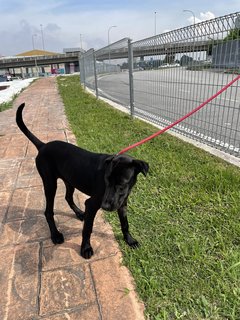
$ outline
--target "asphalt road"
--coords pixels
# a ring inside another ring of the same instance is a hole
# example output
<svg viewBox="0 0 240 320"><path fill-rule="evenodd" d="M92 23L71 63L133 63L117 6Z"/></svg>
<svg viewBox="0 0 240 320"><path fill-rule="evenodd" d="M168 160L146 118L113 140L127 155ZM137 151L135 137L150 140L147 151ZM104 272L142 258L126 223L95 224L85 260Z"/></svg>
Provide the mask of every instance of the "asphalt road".
<svg viewBox="0 0 240 320"><path fill-rule="evenodd" d="M136 115L138 114L162 125L166 125L173 122L186 114L206 100L218 91L233 79L236 75L207 71L190 71L180 67L174 68L144 71L139 71L134 73L134 101ZM235 83L233 86L219 96L190 118L184 121L178 129L183 133L190 135L200 140L204 140L215 145L219 145L226 149L235 150L240 156L240 96L239 83ZM129 96L129 80L128 71L118 74L100 76L98 83L101 95L105 96L127 107L130 105Z"/></svg>

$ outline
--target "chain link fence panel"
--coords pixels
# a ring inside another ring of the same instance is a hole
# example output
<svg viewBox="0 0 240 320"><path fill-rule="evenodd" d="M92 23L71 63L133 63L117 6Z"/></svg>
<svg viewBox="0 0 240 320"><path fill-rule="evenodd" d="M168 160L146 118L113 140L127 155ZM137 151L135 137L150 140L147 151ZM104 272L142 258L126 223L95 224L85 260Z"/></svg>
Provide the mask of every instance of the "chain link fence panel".
<svg viewBox="0 0 240 320"><path fill-rule="evenodd" d="M139 41L133 43L133 54L140 57L138 64L140 71L134 73L134 114L144 118L160 125L165 126L177 120L205 101L233 79L240 70L239 48L240 38L239 28L236 24L240 16L237 13L207 21L177 30ZM240 102L239 81L229 89L198 112L172 129L181 134L223 150L233 155L240 156Z"/></svg>
<svg viewBox="0 0 240 320"><path fill-rule="evenodd" d="M112 100L127 107L130 105L129 86L128 59L129 51L128 44L129 38L124 38L120 40L96 51L97 69L97 75L99 86L99 95ZM124 69L119 66L125 62L127 69Z"/></svg>
<svg viewBox="0 0 240 320"><path fill-rule="evenodd" d="M234 13L225 16L195 24L190 26L131 43L130 38L125 38L99 50L92 54L88 52L81 58L80 69L86 85L93 89L98 90L98 94L119 103L129 109L132 115L141 117L159 125L165 126L175 121L195 108L218 91L240 73L240 13ZM240 102L239 81L197 113L174 128L176 132L234 155L240 157ZM94 80L94 71L95 67L95 83Z"/></svg>

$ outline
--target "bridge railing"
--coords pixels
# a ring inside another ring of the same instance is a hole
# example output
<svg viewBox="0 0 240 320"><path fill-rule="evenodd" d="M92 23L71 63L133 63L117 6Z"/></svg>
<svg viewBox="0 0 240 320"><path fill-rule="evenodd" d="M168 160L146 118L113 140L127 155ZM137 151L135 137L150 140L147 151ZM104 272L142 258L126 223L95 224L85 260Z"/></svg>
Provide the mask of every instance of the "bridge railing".
<svg viewBox="0 0 240 320"><path fill-rule="evenodd" d="M88 62L94 68L84 67L90 70L88 78L94 79L94 86L85 79L85 84L96 91L98 95L104 96L125 106L131 114L148 120L161 126L165 126L173 122L196 107L219 90L240 72L240 12L199 23L183 28L171 31L134 42L127 38L121 40L108 46L96 51ZM240 93L238 81L224 93L210 103L203 109L172 129L176 132L234 155L240 158Z"/></svg>

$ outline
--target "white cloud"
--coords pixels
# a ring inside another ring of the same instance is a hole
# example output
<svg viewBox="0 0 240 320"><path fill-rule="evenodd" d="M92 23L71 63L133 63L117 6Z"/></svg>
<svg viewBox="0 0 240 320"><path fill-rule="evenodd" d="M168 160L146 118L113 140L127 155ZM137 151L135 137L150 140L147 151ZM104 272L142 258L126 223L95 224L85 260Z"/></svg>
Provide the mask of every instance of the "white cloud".
<svg viewBox="0 0 240 320"><path fill-rule="evenodd" d="M82 36L83 49L93 48L98 49L107 45L108 37L108 29L112 24L118 27L112 29L110 35L111 43L125 37L129 37L135 41L155 35L154 34L154 12L157 11L157 34L161 33L167 30L171 30L182 27L189 23L194 24L194 18L190 13L183 14L182 4L174 0L171 9L168 3L161 1L152 0L146 1L137 5L137 0L128 2L125 0L120 4L111 0L98 2L95 0L89 0L85 2L74 0L43 0L39 1L33 0L0 0L1 15L0 36L0 55L12 55L32 49L32 34L38 34L34 39L37 48L42 49L41 29L40 25L42 25L45 47L46 50L57 52L62 52L63 48L80 46L80 33ZM200 8L205 4L188 2L184 2L184 7L192 9L196 14L196 23L206 20L214 18L218 8L221 7L221 14L225 14L226 10L222 0L219 0L217 7L209 3L209 11L204 11ZM230 0L229 7L232 3L232 11L237 5L234 0Z"/></svg>
<svg viewBox="0 0 240 320"><path fill-rule="evenodd" d="M215 15L211 12L210 11L203 13L201 11L200 15L201 21L210 20L215 18Z"/></svg>
<svg viewBox="0 0 240 320"><path fill-rule="evenodd" d="M195 23L199 23L203 21L214 19L215 17L214 13L213 13L209 11L205 12L201 12L200 14L200 17L195 16ZM194 17L192 14L192 16L188 18L188 21L192 24L194 24Z"/></svg>

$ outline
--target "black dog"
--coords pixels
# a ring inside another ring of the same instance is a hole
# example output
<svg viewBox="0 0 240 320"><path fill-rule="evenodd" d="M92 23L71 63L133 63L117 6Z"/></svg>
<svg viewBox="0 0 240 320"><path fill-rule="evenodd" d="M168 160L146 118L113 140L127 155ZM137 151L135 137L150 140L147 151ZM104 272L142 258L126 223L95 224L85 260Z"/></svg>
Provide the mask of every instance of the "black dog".
<svg viewBox="0 0 240 320"><path fill-rule="evenodd" d="M45 215L50 229L52 242L56 244L64 243L64 237L57 229L55 223L53 210L58 178L62 179L66 186L66 200L78 218L84 222L82 235L81 254L84 258L89 259L93 254L93 250L90 243L90 237L92 232L93 222L97 211L101 208L107 211L113 211L117 209L124 238L128 245L134 248L138 246L138 242L130 235L127 217L127 199L129 194L137 179L137 175L141 172L146 175L150 166L144 161L137 160L125 155L117 155L99 154L90 152L68 143L60 141L53 141L46 144L42 142L28 130L23 121L22 116L22 112L25 104L21 104L18 108L16 116L16 122L20 129L35 146L38 150L38 154L36 158L36 165L43 182L46 200L46 206ZM75 188L91 197L85 201L85 214L74 204L73 195Z"/></svg>

